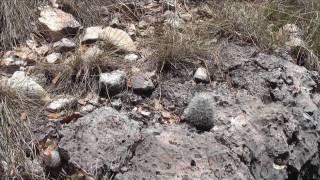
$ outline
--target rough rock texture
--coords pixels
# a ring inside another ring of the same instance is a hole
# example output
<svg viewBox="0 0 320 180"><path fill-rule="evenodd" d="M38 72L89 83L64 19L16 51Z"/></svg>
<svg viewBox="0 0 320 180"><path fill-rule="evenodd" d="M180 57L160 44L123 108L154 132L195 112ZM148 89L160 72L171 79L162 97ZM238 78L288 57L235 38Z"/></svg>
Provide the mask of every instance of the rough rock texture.
<svg viewBox="0 0 320 180"><path fill-rule="evenodd" d="M47 100L47 95L48 95L45 89L31 78L26 75L25 72L21 71L18 71L14 73L11 78L0 81L0 84L1 88L8 88L15 92L15 91L20 93L24 95L33 98L31 97L39 98L43 100Z"/></svg>
<svg viewBox="0 0 320 180"><path fill-rule="evenodd" d="M100 74L100 78L99 81L101 87L101 91L102 93L108 91L108 93L112 94L116 94L120 92L125 88L126 84L126 74L125 72L120 70L117 70L110 73L104 73Z"/></svg>
<svg viewBox="0 0 320 180"><path fill-rule="evenodd" d="M60 111L64 109L74 107L76 105L77 101L78 100L74 97L70 96L62 96L58 97L51 102L47 107L48 110L53 112Z"/></svg>
<svg viewBox="0 0 320 180"><path fill-rule="evenodd" d="M255 53L255 48L246 46L242 47L232 44L228 44L221 54L224 59L223 70L230 75L231 86L223 84L196 87L189 82L179 83L173 78L167 80L162 87L162 98L171 100L176 108L185 107L185 102L189 102L194 93L201 91L210 91L214 109L213 118L214 127L209 132L201 133L194 132L190 129L174 126L170 127L156 126L143 130L144 141L137 148L135 154L131 161L131 166L124 172L120 172L116 175L117 179L235 179L297 180L319 179L319 138L320 132L319 121L320 117L319 104L320 77L317 73L308 71L304 67L298 66L285 59L262 53Z"/></svg>
<svg viewBox="0 0 320 180"><path fill-rule="evenodd" d="M128 167L129 171L124 173L120 173L114 178L118 180L130 180L153 179L226 179L244 179L248 180L253 179L248 168L241 162L236 153L233 152L228 148L216 141L212 133L197 134L180 125L176 125L162 128L161 127L145 130L143 134L145 138L143 142L137 146L134 156L131 161L132 165Z"/></svg>
<svg viewBox="0 0 320 180"><path fill-rule="evenodd" d="M93 27L89 27L84 30L84 32L83 36L81 40L82 43L90 43L94 42L98 40L102 40L100 39L101 37L101 33L102 35L103 30L102 26L95 26Z"/></svg>
<svg viewBox="0 0 320 180"><path fill-rule="evenodd" d="M72 50L76 48L76 44L73 40L66 38L65 38L61 39L61 40L54 43L53 46L54 50L58 52L66 52Z"/></svg>
<svg viewBox="0 0 320 180"><path fill-rule="evenodd" d="M144 74L139 74L134 76L133 76L131 81L132 83L132 88L134 92L139 93L139 94L152 92L152 91L155 87L155 86L151 79L149 78Z"/></svg>
<svg viewBox="0 0 320 180"><path fill-rule="evenodd" d="M107 170L115 172L119 171L121 167L125 166L133 155L134 149L141 140L140 127L139 123L130 119L125 115L120 113L114 109L109 107L103 107L96 110L73 123L65 125L61 131L62 138L59 144L59 147L69 152L70 156L70 161L93 174L101 175L105 174Z"/></svg>
<svg viewBox="0 0 320 180"><path fill-rule="evenodd" d="M194 80L197 82L201 82L208 83L210 80L209 75L206 68L201 67L197 69L194 75Z"/></svg>
<svg viewBox="0 0 320 180"><path fill-rule="evenodd" d="M57 41L68 35L75 35L78 29L80 28L80 24L72 15L65 12L59 9L57 9L50 7L45 7L41 10L40 15L38 19L40 23L40 30L46 38L51 41Z"/></svg>

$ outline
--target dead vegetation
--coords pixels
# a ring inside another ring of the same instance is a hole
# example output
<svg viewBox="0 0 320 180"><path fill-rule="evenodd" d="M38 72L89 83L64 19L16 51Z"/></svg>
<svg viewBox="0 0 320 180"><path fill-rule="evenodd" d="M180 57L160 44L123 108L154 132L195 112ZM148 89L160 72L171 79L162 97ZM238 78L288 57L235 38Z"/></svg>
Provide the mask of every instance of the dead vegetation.
<svg viewBox="0 0 320 180"><path fill-rule="evenodd" d="M274 50L279 47L283 46L285 42L281 41L277 36L280 29L287 24L296 24L304 33L304 39L307 43L309 51L312 51L318 58L320 54L319 38L320 22L320 2L316 0L305 1L293 0L269 0L253 2L242 1L227 0L219 3L213 2L203 7L205 11L204 15L207 19L208 33L220 38L227 38L233 40L239 40L255 44L264 50ZM309 69L319 71L319 62L309 61L304 65Z"/></svg>
<svg viewBox="0 0 320 180"><path fill-rule="evenodd" d="M0 91L0 152L0 172L3 171L3 175L1 172L0 178L11 178L24 179L28 178L35 179L45 179L44 171L34 162L39 162L34 159L36 156L36 151L35 140L30 129L30 122L38 118L43 106L38 100L28 98L2 88Z"/></svg>

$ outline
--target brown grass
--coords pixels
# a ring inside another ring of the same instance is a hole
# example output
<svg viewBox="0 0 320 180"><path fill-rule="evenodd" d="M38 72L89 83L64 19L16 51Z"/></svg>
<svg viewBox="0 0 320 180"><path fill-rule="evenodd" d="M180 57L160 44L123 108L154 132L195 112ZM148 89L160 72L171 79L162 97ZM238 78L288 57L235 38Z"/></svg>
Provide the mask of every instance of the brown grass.
<svg viewBox="0 0 320 180"><path fill-rule="evenodd" d="M36 157L35 144L35 140L30 129L30 122L31 122L37 119L43 105L37 100L28 98L3 88L0 91L0 143L0 166L3 170L3 177L0 176L0 178L11 178L24 179L28 178L39 179L44 179L44 172L36 173L34 171L35 168L28 163L34 158ZM27 118L20 119L22 114L28 114Z"/></svg>
<svg viewBox="0 0 320 180"><path fill-rule="evenodd" d="M259 3L244 1L227 0L219 3L216 2L209 4L209 9L208 13L209 19L207 19L208 33L220 38L228 38L232 40L239 40L252 43L265 50L274 50L275 48L283 46L284 42L277 39L277 33L282 26L289 23L298 25L304 32L304 38L308 45L308 50L314 52L315 55L319 57L320 53L320 33L316 33L320 31L320 1L316 0L305 1L285 0L266 0ZM320 71L319 66L319 62L312 61L306 62L305 66L310 69Z"/></svg>

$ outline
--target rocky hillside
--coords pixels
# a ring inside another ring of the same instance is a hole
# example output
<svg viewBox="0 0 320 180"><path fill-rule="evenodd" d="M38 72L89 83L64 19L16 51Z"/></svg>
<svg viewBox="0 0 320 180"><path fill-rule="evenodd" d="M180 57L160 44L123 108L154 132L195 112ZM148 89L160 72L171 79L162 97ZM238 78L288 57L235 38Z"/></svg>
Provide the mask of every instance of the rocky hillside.
<svg viewBox="0 0 320 180"><path fill-rule="evenodd" d="M320 81L317 39L310 31L315 21L311 20L308 32L302 21L268 24L271 29L262 28L267 19L261 19L259 27L250 20L261 17L251 13L270 12L269 1L240 2L232 1L142 1L108 2L95 7L97 11L90 12L101 19L90 25L84 18L87 12L78 12L82 2L53 0L37 4L36 18L30 18L33 29L26 41L21 40L9 51L6 45L0 48L0 90L0 179L15 179L116 180L167 180L171 179L188 180L316 180L320 179Z"/></svg>

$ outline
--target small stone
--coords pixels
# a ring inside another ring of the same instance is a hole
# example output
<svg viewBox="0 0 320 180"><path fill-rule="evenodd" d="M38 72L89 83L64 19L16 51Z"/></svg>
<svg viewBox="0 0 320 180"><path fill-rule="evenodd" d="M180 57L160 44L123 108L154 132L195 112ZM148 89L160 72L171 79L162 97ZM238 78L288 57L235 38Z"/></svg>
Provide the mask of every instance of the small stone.
<svg viewBox="0 0 320 180"><path fill-rule="evenodd" d="M62 54L60 53L51 53L53 54L48 54L50 55L46 56L46 61L51 64L53 64L62 59Z"/></svg>
<svg viewBox="0 0 320 180"><path fill-rule="evenodd" d="M62 96L54 100L47 106L47 110L53 112L57 112L62 110L68 108L75 106L77 101L76 98L75 98L71 96Z"/></svg>
<svg viewBox="0 0 320 180"><path fill-rule="evenodd" d="M207 83L209 82L209 77L208 73L206 69L202 67L198 68L194 75L194 79L196 82L200 82Z"/></svg>
<svg viewBox="0 0 320 180"><path fill-rule="evenodd" d="M144 74L139 74L134 76L133 76L131 81L132 83L132 88L134 92L139 93L139 94L148 93L154 90L155 86L151 79Z"/></svg>
<svg viewBox="0 0 320 180"><path fill-rule="evenodd" d="M15 55L10 55L12 56L7 57L0 61L1 63L1 65L10 66L26 66L27 64L27 62Z"/></svg>
<svg viewBox="0 0 320 180"><path fill-rule="evenodd" d="M99 83L102 91L106 91L112 94L116 94L119 93L125 88L126 84L126 74L125 72L120 70L117 70L110 73L104 73L100 74L100 76Z"/></svg>
<svg viewBox="0 0 320 180"><path fill-rule="evenodd" d="M139 56L135 54L129 54L125 56L125 60L130 62L134 62L134 61L138 60Z"/></svg>
<svg viewBox="0 0 320 180"><path fill-rule="evenodd" d="M82 106L80 109L80 113L83 114L87 114L91 112L97 108L93 105L91 104L87 104L89 105Z"/></svg>
<svg viewBox="0 0 320 180"><path fill-rule="evenodd" d="M94 27L89 27L85 29L84 34L81 40L81 43L90 43L94 42L98 40L101 40L101 35L103 31L103 30L102 26L92 26Z"/></svg>
<svg viewBox="0 0 320 180"><path fill-rule="evenodd" d="M67 52L72 50L75 49L76 45L77 44L73 41L67 38L64 38L59 41L54 43L53 46L54 50L58 52Z"/></svg>
<svg viewBox="0 0 320 180"><path fill-rule="evenodd" d="M80 23L70 14L63 11L59 9L52 8L52 7L47 6L43 8L42 8L40 13L40 17L38 19L40 23L39 24L39 29L42 34L50 41L57 41L68 35L75 35L80 27Z"/></svg>

